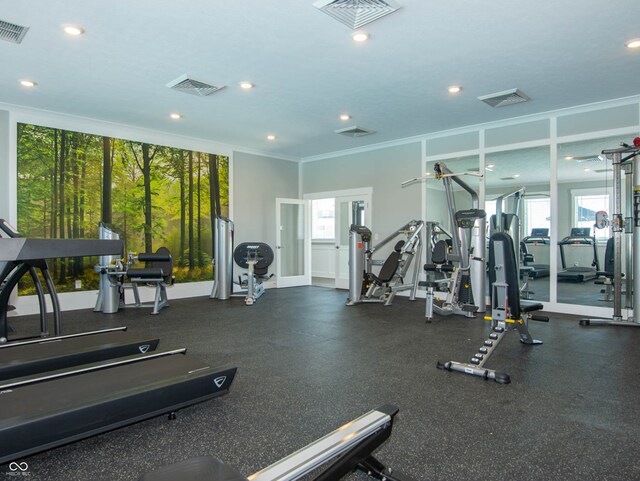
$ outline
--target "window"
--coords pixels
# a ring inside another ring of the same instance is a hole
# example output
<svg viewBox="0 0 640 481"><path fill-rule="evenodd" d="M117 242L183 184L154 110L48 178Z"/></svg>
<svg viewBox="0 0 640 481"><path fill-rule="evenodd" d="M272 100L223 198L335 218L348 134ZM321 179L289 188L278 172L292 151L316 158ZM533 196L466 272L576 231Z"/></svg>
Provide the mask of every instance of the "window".
<svg viewBox="0 0 640 481"><path fill-rule="evenodd" d="M589 194L587 195L574 195L574 222L573 227L585 227L591 229L592 234L595 235L597 241L604 242L610 237L610 226L603 229L595 229L594 226L596 218L596 212L601 211L609 212L610 202L608 194Z"/></svg>
<svg viewBox="0 0 640 481"><path fill-rule="evenodd" d="M312 229L312 240L333 240L335 237L335 199L331 198L329 199L320 199L311 201L312 215L312 219L311 223Z"/></svg>
<svg viewBox="0 0 640 481"><path fill-rule="evenodd" d="M549 197L530 198L524 197L524 209L523 232L524 236L529 236L533 228L545 228L550 229L550 218L551 214L550 201Z"/></svg>

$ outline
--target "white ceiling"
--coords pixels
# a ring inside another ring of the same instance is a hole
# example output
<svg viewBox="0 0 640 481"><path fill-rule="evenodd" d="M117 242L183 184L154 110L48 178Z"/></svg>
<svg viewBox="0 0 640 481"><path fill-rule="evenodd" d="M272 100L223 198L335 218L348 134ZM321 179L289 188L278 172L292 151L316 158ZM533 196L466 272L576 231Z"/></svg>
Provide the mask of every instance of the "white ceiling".
<svg viewBox="0 0 640 481"><path fill-rule="evenodd" d="M31 27L21 45L0 41L0 101L211 140L272 154L300 158L469 125L639 94L640 52L624 48L625 41L640 36L640 3L636 0L564 0L560 2L535 2L519 0L465 1L397 0L403 8L362 28L372 36L364 46L353 43L350 29L313 7L313 0L194 0L187 2L160 0L97 1L77 0L0 0L0 19ZM185 73L196 79L228 87L211 96L201 98L169 90L165 84ZM516 87L532 98L531 102L495 109L483 104L476 97ZM374 135L353 139L332 133L351 124L377 131ZM62 34L62 24L77 23L86 29L85 35L75 39ZM37 88L28 91L17 83L23 77L37 81ZM458 83L464 89L457 97L447 94L447 87ZM252 91L242 91L237 83L246 79L257 85ZM345 125L337 116L345 111L354 117ZM168 119L171 112L180 112L185 118L178 122ZM278 136L275 142L265 140L270 132Z"/></svg>

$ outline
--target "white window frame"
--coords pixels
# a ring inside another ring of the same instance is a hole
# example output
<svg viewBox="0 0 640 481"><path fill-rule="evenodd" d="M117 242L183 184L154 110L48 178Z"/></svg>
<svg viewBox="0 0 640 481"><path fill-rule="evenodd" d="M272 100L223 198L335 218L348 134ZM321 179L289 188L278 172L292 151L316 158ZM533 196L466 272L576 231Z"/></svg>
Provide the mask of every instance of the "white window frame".
<svg viewBox="0 0 640 481"><path fill-rule="evenodd" d="M607 210L611 221L611 215L613 211L613 198L611 191L603 187L593 187L595 188L577 189L570 189L571 197L571 227L575 227L577 223L576 213L577 209L577 197L594 196L608 195L608 206ZM612 232L609 227L606 235L596 235L604 230L600 229L594 229L592 225L592 232L596 236L596 245L605 245Z"/></svg>

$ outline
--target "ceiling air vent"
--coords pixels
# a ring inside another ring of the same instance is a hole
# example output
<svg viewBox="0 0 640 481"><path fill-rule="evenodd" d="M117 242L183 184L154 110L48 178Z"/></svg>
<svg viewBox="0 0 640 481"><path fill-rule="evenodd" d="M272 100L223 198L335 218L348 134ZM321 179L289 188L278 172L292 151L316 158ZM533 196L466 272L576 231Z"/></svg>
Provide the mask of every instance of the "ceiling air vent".
<svg viewBox="0 0 640 481"><path fill-rule="evenodd" d="M317 0L313 6L342 23L355 30L386 15L394 12L400 8L398 4L391 0Z"/></svg>
<svg viewBox="0 0 640 481"><path fill-rule="evenodd" d="M351 126L343 129L335 130L335 133L343 135L354 138L356 137L360 137L376 133L374 131L369 129L365 129L357 126Z"/></svg>
<svg viewBox="0 0 640 481"><path fill-rule="evenodd" d="M0 40L3 40L18 44L21 43L29 28L4 21L0 20Z"/></svg>
<svg viewBox="0 0 640 481"><path fill-rule="evenodd" d="M207 83L189 78L187 75L183 75L167 84L166 86L174 90L197 96L208 96L224 88L224 86L216 86L208 84Z"/></svg>
<svg viewBox="0 0 640 481"><path fill-rule="evenodd" d="M496 93L478 97L478 99L495 108L528 101L530 98L517 88Z"/></svg>

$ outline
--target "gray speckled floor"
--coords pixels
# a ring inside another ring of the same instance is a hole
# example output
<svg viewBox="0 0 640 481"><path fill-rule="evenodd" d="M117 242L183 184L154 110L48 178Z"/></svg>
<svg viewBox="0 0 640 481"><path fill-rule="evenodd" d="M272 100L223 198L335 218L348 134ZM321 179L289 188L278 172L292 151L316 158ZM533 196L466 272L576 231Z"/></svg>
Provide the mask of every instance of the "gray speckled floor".
<svg viewBox="0 0 640 481"><path fill-rule="evenodd" d="M483 340L489 324L478 319L438 318L431 324L423 323L423 303L399 298L393 306L367 305L344 307L346 292L317 287L270 290L254 307L246 307L239 298L224 302L201 298L175 301L157 317L145 310L127 310L111 316L84 311L64 313L65 332L128 324L130 331L160 335L161 347L188 346L190 355L217 365L235 365L240 369L229 395L180 411L175 422L159 417L27 458L30 480L135 480L141 473L186 458L212 453L248 475L370 409L391 401L401 407L392 438L379 452L380 460L421 480L640 480L640 341L640 329L601 327L580 328L569 316L553 316L550 323L531 323L532 334L546 343L540 347L522 346L514 333L503 342L489 364L511 374L512 383L506 386L436 369L436 359L466 361ZM9 467L0 465L0 479L26 479L9 476Z"/></svg>

